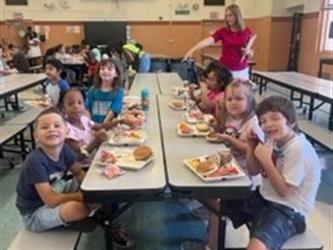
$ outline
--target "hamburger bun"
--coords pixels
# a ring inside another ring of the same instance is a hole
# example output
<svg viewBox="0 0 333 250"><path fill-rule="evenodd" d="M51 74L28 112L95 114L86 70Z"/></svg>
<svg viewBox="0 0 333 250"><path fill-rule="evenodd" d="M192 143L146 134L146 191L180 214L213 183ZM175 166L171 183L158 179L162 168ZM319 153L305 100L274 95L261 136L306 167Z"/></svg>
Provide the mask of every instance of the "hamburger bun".
<svg viewBox="0 0 333 250"><path fill-rule="evenodd" d="M209 131L209 127L207 123L201 122L200 122L196 124L196 127L198 131L203 132L207 132Z"/></svg>
<svg viewBox="0 0 333 250"><path fill-rule="evenodd" d="M203 176L206 177L210 175L215 172L218 168L218 165L212 161L210 160L209 160L201 162L196 168L196 171Z"/></svg>
<svg viewBox="0 0 333 250"><path fill-rule="evenodd" d="M153 153L152 149L150 147L143 145L138 147L134 150L133 155L136 161L143 161L149 158Z"/></svg>
<svg viewBox="0 0 333 250"><path fill-rule="evenodd" d="M181 101L173 101L172 104L175 108L183 108L183 102Z"/></svg>

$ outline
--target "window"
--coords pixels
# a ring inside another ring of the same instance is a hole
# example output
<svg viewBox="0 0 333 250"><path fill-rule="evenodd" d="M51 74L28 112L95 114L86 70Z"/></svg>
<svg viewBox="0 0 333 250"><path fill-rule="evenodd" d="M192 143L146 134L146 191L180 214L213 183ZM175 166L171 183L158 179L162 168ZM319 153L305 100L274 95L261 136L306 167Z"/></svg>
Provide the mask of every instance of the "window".
<svg viewBox="0 0 333 250"><path fill-rule="evenodd" d="M323 29L322 34L322 45L321 47L323 51L333 51L333 0L326 0L325 3L323 10L323 21L322 25Z"/></svg>

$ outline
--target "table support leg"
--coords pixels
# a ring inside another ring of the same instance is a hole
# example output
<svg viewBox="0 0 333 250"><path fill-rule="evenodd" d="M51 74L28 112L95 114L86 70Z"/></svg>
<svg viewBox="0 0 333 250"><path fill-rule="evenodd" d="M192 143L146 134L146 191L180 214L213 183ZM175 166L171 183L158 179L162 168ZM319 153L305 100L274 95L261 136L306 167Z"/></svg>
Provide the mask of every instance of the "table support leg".
<svg viewBox="0 0 333 250"><path fill-rule="evenodd" d="M309 110L308 119L311 120L312 120L312 116L314 103L314 98L312 97L310 97Z"/></svg>
<svg viewBox="0 0 333 250"><path fill-rule="evenodd" d="M329 130L333 130L333 103L330 104L329 120L329 127L328 125Z"/></svg>
<svg viewBox="0 0 333 250"><path fill-rule="evenodd" d="M220 210L220 214L219 219L220 217L218 228L218 249L220 250L224 250L225 248L225 243L226 225L226 220L227 218L225 214L225 208L222 202L223 202L222 199L220 199L219 204Z"/></svg>

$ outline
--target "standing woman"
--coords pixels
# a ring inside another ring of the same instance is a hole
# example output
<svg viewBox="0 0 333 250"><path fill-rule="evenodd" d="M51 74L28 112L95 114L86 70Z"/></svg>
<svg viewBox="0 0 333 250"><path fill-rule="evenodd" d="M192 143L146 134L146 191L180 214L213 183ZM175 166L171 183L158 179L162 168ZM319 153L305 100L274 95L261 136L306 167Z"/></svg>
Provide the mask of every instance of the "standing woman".
<svg viewBox="0 0 333 250"><path fill-rule="evenodd" d="M250 40L254 35L250 29L245 26L241 11L238 5L232 4L227 7L225 13L225 20L226 26L221 28L216 31L209 37L202 40L193 47L185 54L184 58L185 60L191 57L195 51L199 50L206 47L214 44L219 41L223 42L222 43L222 47L220 60L219 60L221 64L229 69L235 78L249 79L249 73L248 58L253 57L253 52L252 48L248 48L247 45Z"/></svg>
<svg viewBox="0 0 333 250"><path fill-rule="evenodd" d="M33 31L32 33L29 33L28 40L28 44L29 48L28 53L28 57L32 58L41 57L42 55L41 49L40 46L41 41L40 40L38 37L37 33Z"/></svg>

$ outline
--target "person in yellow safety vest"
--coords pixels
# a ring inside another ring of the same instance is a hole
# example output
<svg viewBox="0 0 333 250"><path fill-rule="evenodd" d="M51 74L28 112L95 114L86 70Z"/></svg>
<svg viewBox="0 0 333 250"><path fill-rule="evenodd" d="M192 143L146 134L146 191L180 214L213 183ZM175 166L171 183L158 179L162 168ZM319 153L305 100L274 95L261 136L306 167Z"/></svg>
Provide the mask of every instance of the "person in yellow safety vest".
<svg viewBox="0 0 333 250"><path fill-rule="evenodd" d="M151 62L151 58L150 54L144 51L142 45L138 43L128 43L122 46L124 53L129 65L131 65L137 72L142 73L146 73L150 71Z"/></svg>

